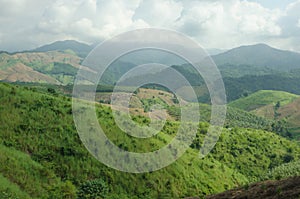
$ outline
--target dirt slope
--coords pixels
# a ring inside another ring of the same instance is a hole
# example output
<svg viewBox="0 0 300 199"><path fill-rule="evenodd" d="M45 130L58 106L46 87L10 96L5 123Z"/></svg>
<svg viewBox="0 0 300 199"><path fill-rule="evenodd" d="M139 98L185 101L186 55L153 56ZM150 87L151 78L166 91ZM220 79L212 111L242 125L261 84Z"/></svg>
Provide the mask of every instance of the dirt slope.
<svg viewBox="0 0 300 199"><path fill-rule="evenodd" d="M251 185L221 193L219 194L206 197L206 199L299 199L300 197L300 177L292 177L287 179L276 181L267 181L256 183Z"/></svg>

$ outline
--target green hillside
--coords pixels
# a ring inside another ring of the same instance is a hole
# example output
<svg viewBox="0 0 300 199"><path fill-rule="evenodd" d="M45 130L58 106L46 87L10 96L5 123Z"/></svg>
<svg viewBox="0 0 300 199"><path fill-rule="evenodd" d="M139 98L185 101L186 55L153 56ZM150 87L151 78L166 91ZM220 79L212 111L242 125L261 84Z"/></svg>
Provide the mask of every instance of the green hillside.
<svg viewBox="0 0 300 199"><path fill-rule="evenodd" d="M239 128L225 129L220 139L212 153L202 160L198 158L198 151L208 127L207 123L200 123L197 136L187 153L175 163L159 171L143 174L132 174L120 172L107 167L93 158L84 147L77 135L72 116L71 101L67 97L44 92L38 92L31 88L0 83L0 144L1 150L0 163L0 171L1 193L8 199L12 195L16 198L73 198L94 198L98 197L113 198L175 198L191 196L201 196L219 192L257 180L271 169L284 163L299 159L300 150L297 144L272 133L261 130L255 130ZM171 140L178 126L178 122L168 122L161 132L152 138L141 140L129 136L120 131L113 121L111 111L108 107L97 105L97 113L101 125L110 139L117 145L127 150L140 152L154 150L161 147ZM147 118L133 116L136 122L147 124Z"/></svg>
<svg viewBox="0 0 300 199"><path fill-rule="evenodd" d="M229 103L229 106L249 111L271 104L275 104L279 102L282 105L288 104L299 97L298 95L293 94L281 91L261 90L246 97L242 98L239 99Z"/></svg>

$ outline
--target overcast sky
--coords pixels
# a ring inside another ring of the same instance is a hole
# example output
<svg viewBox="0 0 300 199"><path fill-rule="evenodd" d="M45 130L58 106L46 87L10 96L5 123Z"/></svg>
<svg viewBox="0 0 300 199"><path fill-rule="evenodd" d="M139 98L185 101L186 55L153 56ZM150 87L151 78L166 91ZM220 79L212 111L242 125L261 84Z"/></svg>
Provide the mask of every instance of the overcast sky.
<svg viewBox="0 0 300 199"><path fill-rule="evenodd" d="M206 48L214 48L227 49L241 45L260 43L265 43L278 48L300 51L300 0L200 0L196 1L186 0L102 0L0 0L0 50L14 51L34 48L38 46L60 40L72 39L88 43L93 43L106 39L123 32L137 28L152 27L158 27L171 29L179 31L193 38Z"/></svg>

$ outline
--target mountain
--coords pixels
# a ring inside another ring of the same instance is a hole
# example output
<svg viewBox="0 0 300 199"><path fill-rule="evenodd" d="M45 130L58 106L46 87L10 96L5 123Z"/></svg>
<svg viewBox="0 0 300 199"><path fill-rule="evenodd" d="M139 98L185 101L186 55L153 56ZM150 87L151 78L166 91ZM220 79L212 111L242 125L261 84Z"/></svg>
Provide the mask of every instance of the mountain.
<svg viewBox="0 0 300 199"><path fill-rule="evenodd" d="M265 68L281 71L288 71L292 69L296 69L300 68L300 54L295 52L288 51L276 49L269 46L265 44L255 44L257 45L243 46L232 49L226 52L213 56L211 57L220 68L223 65L236 65L234 66L242 65L246 65L254 67Z"/></svg>
<svg viewBox="0 0 300 199"><path fill-rule="evenodd" d="M53 43L42 46L32 50L30 51L35 52L40 52L59 51L65 51L70 50L74 52L79 56L82 57L86 57L88 54L93 48L93 47L84 43L79 42L74 40L66 40L64 41L57 41Z"/></svg>
<svg viewBox="0 0 300 199"><path fill-rule="evenodd" d="M208 48L210 49L206 49L206 51L210 56L220 54L225 52L228 50L213 48Z"/></svg>
<svg viewBox="0 0 300 199"><path fill-rule="evenodd" d="M128 62L132 63L136 65L139 65L151 63L157 63L164 64L168 66L175 65L180 65L186 63L186 61L180 57L176 55L162 50L143 49L137 51L131 52L128 54L124 55L119 59L124 62Z"/></svg>

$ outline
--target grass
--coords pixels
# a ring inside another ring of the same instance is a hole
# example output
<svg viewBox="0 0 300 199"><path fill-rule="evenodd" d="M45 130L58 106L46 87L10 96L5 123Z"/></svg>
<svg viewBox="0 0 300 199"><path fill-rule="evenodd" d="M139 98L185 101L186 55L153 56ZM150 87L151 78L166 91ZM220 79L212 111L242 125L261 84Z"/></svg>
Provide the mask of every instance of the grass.
<svg viewBox="0 0 300 199"><path fill-rule="evenodd" d="M23 192L17 184L13 183L8 179L1 174L0 175L0 198L3 199L28 199L30 198L28 194L25 192Z"/></svg>
<svg viewBox="0 0 300 199"><path fill-rule="evenodd" d="M1 166L0 171L2 175L0 175L1 185L2 183L1 190L8 193L12 193L23 198L39 198L47 194L51 195L50 190L52 186L53 188L60 183L59 177L55 176L54 172L44 167L40 164L31 159L29 155L10 147L6 147L0 144L0 162ZM6 192L5 190L10 190Z"/></svg>

